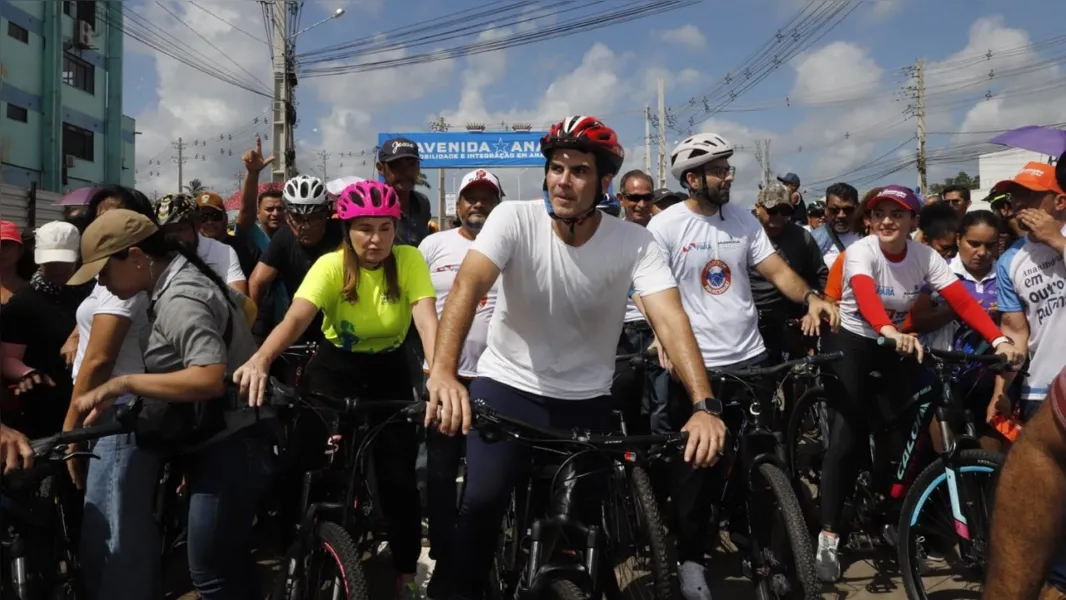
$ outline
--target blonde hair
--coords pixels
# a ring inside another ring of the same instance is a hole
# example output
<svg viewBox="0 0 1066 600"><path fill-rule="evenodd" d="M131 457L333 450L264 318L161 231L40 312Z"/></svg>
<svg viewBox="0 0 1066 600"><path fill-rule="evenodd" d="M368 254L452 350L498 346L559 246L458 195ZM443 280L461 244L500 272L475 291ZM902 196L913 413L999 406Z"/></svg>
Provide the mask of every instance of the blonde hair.
<svg viewBox="0 0 1066 600"><path fill-rule="evenodd" d="M345 230L345 239L342 244L343 256L343 277L342 296L348 303L355 304L358 300L358 294L357 290L361 265L357 254L352 246L348 231ZM399 300L401 293L398 277L398 269L395 254L391 252L381 265L385 272L386 290L386 299L393 302Z"/></svg>

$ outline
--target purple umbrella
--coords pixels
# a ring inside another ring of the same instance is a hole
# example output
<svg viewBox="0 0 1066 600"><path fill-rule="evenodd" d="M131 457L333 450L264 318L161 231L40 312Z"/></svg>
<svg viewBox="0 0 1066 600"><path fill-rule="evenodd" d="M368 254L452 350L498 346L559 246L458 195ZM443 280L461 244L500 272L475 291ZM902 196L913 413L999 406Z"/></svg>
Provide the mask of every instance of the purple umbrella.
<svg viewBox="0 0 1066 600"><path fill-rule="evenodd" d="M1057 157L1066 152L1066 131L1059 129L1035 125L1023 127L1009 131L992 138L989 142L1015 148L1027 150L1050 156Z"/></svg>
<svg viewBox="0 0 1066 600"><path fill-rule="evenodd" d="M82 206L88 204L92 195L100 188L96 186L90 186L77 189L67 194L57 205L62 206Z"/></svg>

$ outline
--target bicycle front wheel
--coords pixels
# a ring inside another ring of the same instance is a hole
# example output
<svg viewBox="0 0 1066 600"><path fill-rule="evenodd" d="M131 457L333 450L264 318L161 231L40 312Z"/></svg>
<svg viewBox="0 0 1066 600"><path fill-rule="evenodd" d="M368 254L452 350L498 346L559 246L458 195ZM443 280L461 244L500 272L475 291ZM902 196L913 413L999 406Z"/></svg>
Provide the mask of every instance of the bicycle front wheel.
<svg viewBox="0 0 1066 600"><path fill-rule="evenodd" d="M576 584L569 580L565 579L559 579L552 582L544 594L545 600L588 600L589 596Z"/></svg>
<svg viewBox="0 0 1066 600"><path fill-rule="evenodd" d="M968 589L974 599L981 596L990 540L990 521L995 487L1004 458L1003 454L981 450L963 450L949 463L941 457L922 471L908 492L901 511L898 548L900 568L908 598L915 600L928 600L929 596L925 587L927 578L931 585L950 575L952 579L966 582L959 598L965 598Z"/></svg>
<svg viewBox="0 0 1066 600"><path fill-rule="evenodd" d="M753 472L748 507L748 516L754 547L749 549L753 563L753 579L759 599L786 599L803 600L820 598L820 587L815 578L813 546L799 503L785 471L773 464L763 463Z"/></svg>
<svg viewBox="0 0 1066 600"><path fill-rule="evenodd" d="M677 559L674 545L668 536L650 478L646 470L638 465L625 465L624 477L612 479L612 491L609 495L605 513L605 527L609 540L609 557L613 568L614 580L606 585L616 585L620 597L629 600L653 599L658 600L672 600L681 598L677 572Z"/></svg>
<svg viewBox="0 0 1066 600"><path fill-rule="evenodd" d="M339 524L323 521L316 525L308 547L309 551L303 558L302 579L297 581L288 574L282 574L285 578L271 596L271 600L310 600L323 598L351 600L368 600L368 592L359 552L353 539Z"/></svg>

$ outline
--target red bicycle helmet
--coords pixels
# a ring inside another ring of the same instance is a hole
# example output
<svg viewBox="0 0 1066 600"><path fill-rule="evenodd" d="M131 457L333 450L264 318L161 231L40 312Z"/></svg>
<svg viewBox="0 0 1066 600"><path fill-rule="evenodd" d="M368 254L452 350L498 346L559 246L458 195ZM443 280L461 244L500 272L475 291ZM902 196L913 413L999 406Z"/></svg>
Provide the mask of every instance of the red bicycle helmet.
<svg viewBox="0 0 1066 600"><path fill-rule="evenodd" d="M601 122L598 118L591 116L571 116L553 125L548 133L541 139L540 150L547 159L555 149L571 149L595 154L603 165L607 167L612 175L618 174L624 161L625 154L615 131Z"/></svg>

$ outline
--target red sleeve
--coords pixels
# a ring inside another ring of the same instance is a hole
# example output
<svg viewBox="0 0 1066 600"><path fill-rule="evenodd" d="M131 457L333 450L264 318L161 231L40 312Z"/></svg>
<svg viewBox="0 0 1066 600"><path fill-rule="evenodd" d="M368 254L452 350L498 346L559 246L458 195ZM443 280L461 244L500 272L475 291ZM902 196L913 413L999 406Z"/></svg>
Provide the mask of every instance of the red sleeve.
<svg viewBox="0 0 1066 600"><path fill-rule="evenodd" d="M855 296L861 315L878 334L884 326L894 326L885 309L878 294L874 280L869 275L854 275L849 281Z"/></svg>
<svg viewBox="0 0 1066 600"><path fill-rule="evenodd" d="M996 326L987 313L969 293L959 280L938 291L961 320L977 332L991 344L995 340L1003 335L1000 329Z"/></svg>

